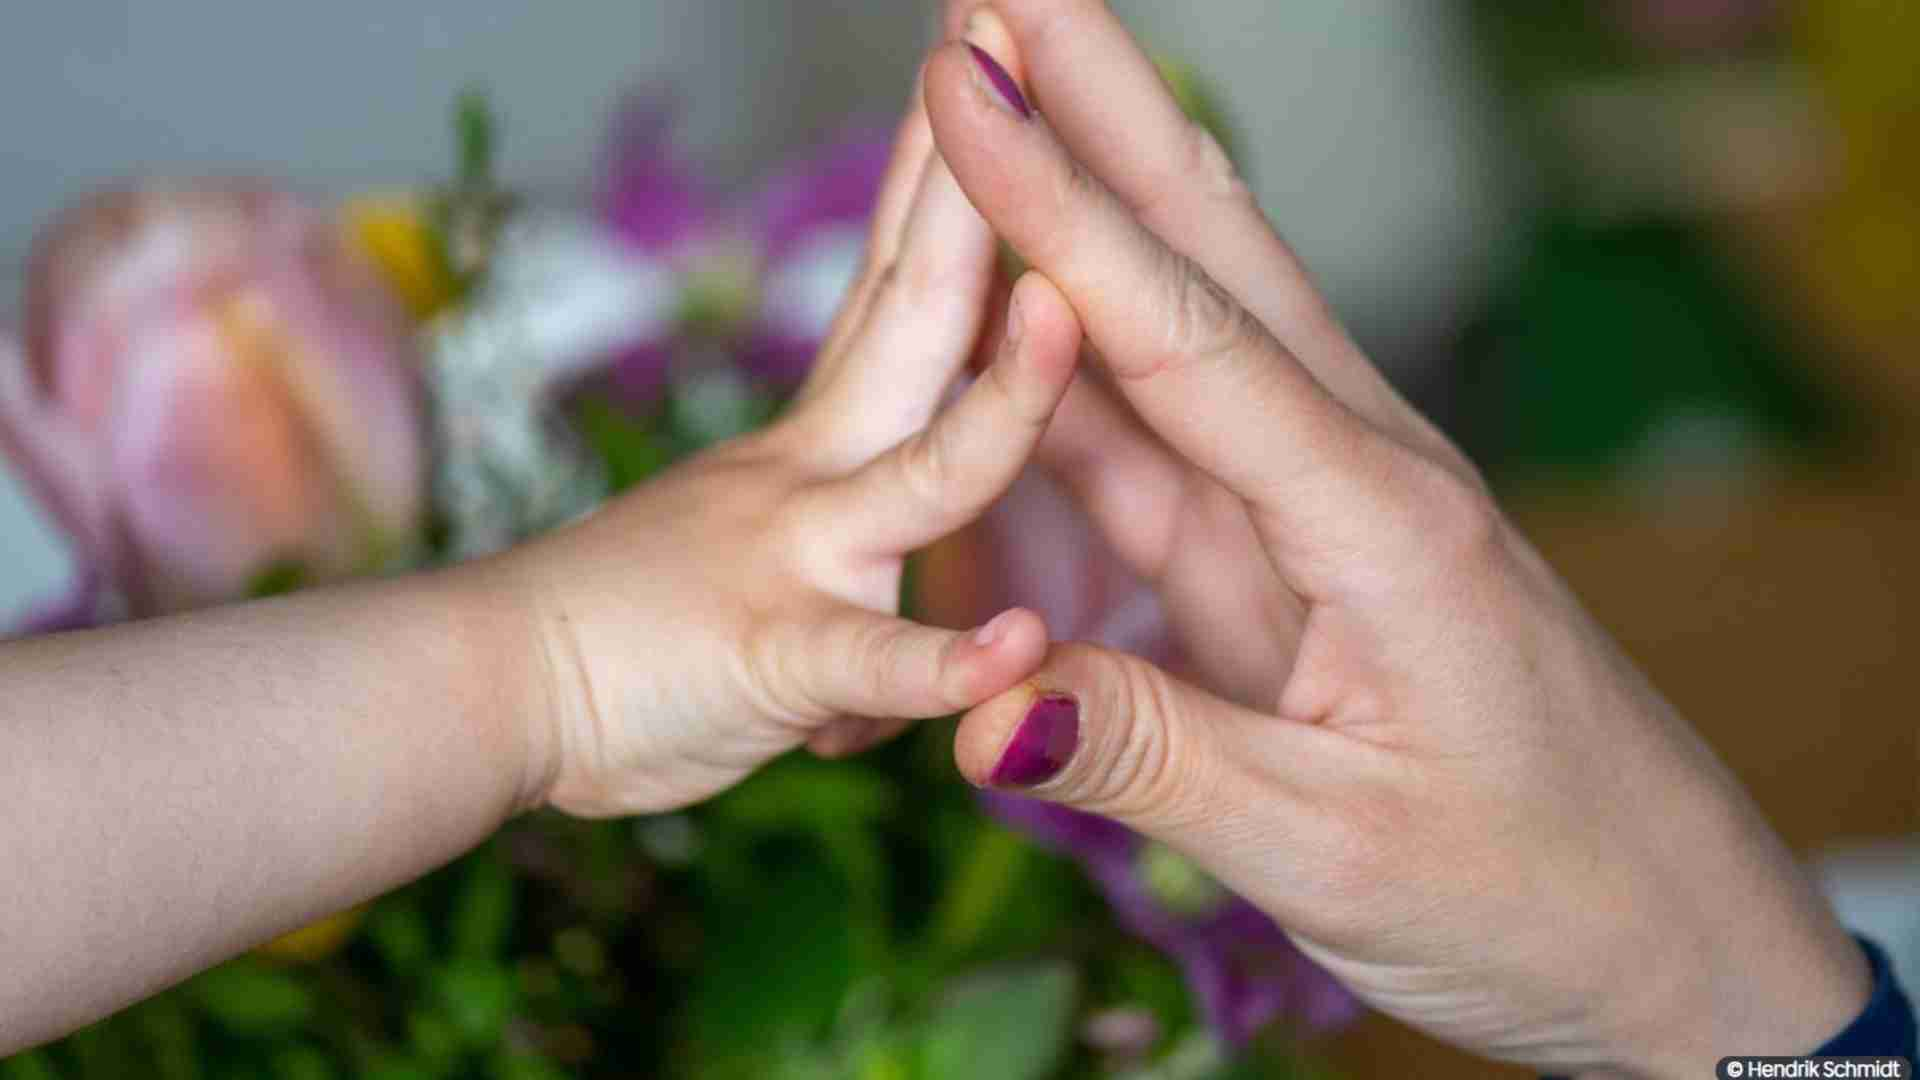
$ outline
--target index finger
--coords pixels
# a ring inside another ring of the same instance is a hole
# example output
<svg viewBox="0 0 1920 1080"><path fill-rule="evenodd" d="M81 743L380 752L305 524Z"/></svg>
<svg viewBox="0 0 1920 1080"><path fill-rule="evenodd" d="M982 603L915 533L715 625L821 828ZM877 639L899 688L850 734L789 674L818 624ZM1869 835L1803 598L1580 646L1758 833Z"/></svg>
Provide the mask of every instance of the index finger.
<svg viewBox="0 0 1920 1080"><path fill-rule="evenodd" d="M961 45L938 50L927 69L927 102L937 147L972 202L1002 236L1067 295L1120 389L1148 424L1176 449L1282 527L1273 531L1282 544L1370 545L1379 524L1381 438L1320 386L1299 360L1198 265L1161 243L1101 182L1075 161L994 64Z"/></svg>
<svg viewBox="0 0 1920 1080"><path fill-rule="evenodd" d="M1415 443L1432 448L1443 441L1395 390L1351 340L1305 268L1274 227L1214 136L1188 116L1156 65L1104 0L1000 0L994 5L1018 47L1036 99L1069 152L1095 174L1156 234L1174 249L1191 258L1230 291L1336 396L1362 415Z"/></svg>

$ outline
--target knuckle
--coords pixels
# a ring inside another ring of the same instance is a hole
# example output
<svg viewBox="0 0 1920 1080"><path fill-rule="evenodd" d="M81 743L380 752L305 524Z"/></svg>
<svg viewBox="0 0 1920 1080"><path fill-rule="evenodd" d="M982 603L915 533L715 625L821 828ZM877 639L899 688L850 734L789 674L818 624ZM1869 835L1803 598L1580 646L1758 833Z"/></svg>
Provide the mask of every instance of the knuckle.
<svg viewBox="0 0 1920 1080"><path fill-rule="evenodd" d="M1190 259L1169 251L1166 255L1166 274L1167 348L1172 356L1190 360L1206 361L1232 355L1242 350L1253 340L1254 330L1251 316L1209 275Z"/></svg>
<svg viewBox="0 0 1920 1080"><path fill-rule="evenodd" d="M793 718L809 718L827 715L829 711L819 697L799 663L801 651L790 647L785 622L767 613L753 613L747 618L740 631L740 646L736 654L742 669L742 683L747 689L747 698L762 715Z"/></svg>
<svg viewBox="0 0 1920 1080"><path fill-rule="evenodd" d="M768 561L778 570L798 581L818 586L834 580L840 571L845 557L843 547L835 537L835 530L821 527L819 523L832 521L833 512L823 494L814 494L797 505L767 531L766 538L769 542Z"/></svg>
<svg viewBox="0 0 1920 1080"><path fill-rule="evenodd" d="M1487 488L1472 473L1464 473L1451 465L1415 455L1406 473L1416 520L1412 525L1422 548L1447 571L1484 569L1497 563L1507 550L1505 519Z"/></svg>
<svg viewBox="0 0 1920 1080"><path fill-rule="evenodd" d="M943 494L948 488L952 470L951 457L944 425L936 424L913 437L901 447L895 458L898 487L913 506L927 513L937 512L944 504Z"/></svg>
<svg viewBox="0 0 1920 1080"><path fill-rule="evenodd" d="M1190 740L1176 736L1185 722L1168 677L1158 669L1142 663L1123 663L1114 700L1118 708L1109 737L1114 741L1097 777L1089 778L1088 800L1123 819L1154 821L1164 827L1176 827L1180 821L1190 818L1196 778Z"/></svg>
<svg viewBox="0 0 1920 1080"><path fill-rule="evenodd" d="M1214 198L1250 205L1255 203L1252 191L1223 145L1208 128L1198 123L1191 123L1188 129L1190 173L1201 178L1206 186L1205 191Z"/></svg>
<svg viewBox="0 0 1920 1080"><path fill-rule="evenodd" d="M1202 124L1189 120L1181 134L1179 145L1168 160L1169 168L1155 183L1152 192L1141 199L1140 218L1159 232L1177 229L1182 221L1189 220L1195 198L1219 203L1234 209L1258 208L1252 191L1225 148L1210 130Z"/></svg>
<svg viewBox="0 0 1920 1080"><path fill-rule="evenodd" d="M885 701L891 697L896 688L907 685L911 670L911 654L901 635L887 632L880 626L867 626L856 635L856 654L871 657L871 662L864 672L864 688L869 701Z"/></svg>

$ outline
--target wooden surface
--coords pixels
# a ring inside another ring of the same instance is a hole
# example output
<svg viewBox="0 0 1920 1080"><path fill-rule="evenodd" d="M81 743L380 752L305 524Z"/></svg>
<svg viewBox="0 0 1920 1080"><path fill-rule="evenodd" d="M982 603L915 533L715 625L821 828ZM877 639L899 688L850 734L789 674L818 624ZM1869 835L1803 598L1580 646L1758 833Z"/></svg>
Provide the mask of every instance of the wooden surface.
<svg viewBox="0 0 1920 1080"><path fill-rule="evenodd" d="M1810 853L1842 840L1920 832L1920 531L1920 471L1891 464L1884 463L1761 478L1743 492L1707 492L1661 505L1624 499L1570 499L1509 507L1525 529L1671 699L1698 726L1753 792L1775 825L1795 848ZM1348 1078L1526 1076L1438 1046L1400 1026L1375 1017L1331 1044L1332 1058Z"/></svg>

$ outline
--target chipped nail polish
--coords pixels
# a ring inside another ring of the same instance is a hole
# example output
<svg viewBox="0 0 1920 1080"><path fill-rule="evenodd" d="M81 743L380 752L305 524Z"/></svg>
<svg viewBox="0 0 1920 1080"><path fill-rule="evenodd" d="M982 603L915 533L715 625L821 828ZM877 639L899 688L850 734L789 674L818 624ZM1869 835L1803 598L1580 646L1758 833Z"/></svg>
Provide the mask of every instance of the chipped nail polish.
<svg viewBox="0 0 1920 1080"><path fill-rule="evenodd" d="M1034 113L1028 101L1011 75L990 53L978 46L969 43L969 47L978 66L1011 109L1023 119L1030 119Z"/></svg>
<svg viewBox="0 0 1920 1080"><path fill-rule="evenodd" d="M1033 787L1052 779L1063 770L1077 747L1079 739L1079 706L1076 698L1068 694L1050 693L1041 696L1033 703L1005 749L989 780L991 786L1023 788Z"/></svg>

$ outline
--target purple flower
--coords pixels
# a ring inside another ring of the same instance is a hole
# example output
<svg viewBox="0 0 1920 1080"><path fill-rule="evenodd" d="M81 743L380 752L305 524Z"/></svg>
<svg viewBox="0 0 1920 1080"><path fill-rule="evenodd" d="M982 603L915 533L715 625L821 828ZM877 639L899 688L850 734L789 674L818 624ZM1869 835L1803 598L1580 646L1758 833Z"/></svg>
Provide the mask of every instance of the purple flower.
<svg viewBox="0 0 1920 1080"><path fill-rule="evenodd" d="M682 255L710 228L713 216L706 192L677 158L670 138L674 109L664 97L637 93L628 95L616 108L603 160L598 206L602 220L625 245L653 257Z"/></svg>
<svg viewBox="0 0 1920 1080"><path fill-rule="evenodd" d="M1104 818L1034 799L992 792L982 794L983 804L991 815L1031 836L1043 846L1076 859L1099 886L1124 928L1169 955L1180 967L1211 1028L1228 1046L1241 1046L1269 1024L1284 1018L1303 1031L1324 1032L1344 1026L1358 1016L1359 1004L1340 984L1305 957L1267 915L1217 884L1181 856Z"/></svg>
<svg viewBox="0 0 1920 1080"><path fill-rule="evenodd" d="M779 386L793 386L804 378L861 266L868 222L877 199L891 149L884 134L876 130L854 128L778 173L753 200L749 221L756 240L762 286L759 313L747 339L743 361L749 371Z"/></svg>
<svg viewBox="0 0 1920 1080"><path fill-rule="evenodd" d="M597 197L598 216L623 248L638 259L664 262L684 273L713 232L715 218L708 195L676 156L671 139L672 106L662 97L636 93L625 98L616 109L602 163L602 176ZM608 360L614 386L627 400L644 404L657 398L664 389L679 345L671 336L647 336L621 345Z"/></svg>
<svg viewBox="0 0 1920 1080"><path fill-rule="evenodd" d="M784 168L754 194L728 210L676 158L670 138L673 109L657 96L633 95L617 111L604 160L598 205L600 218L634 257L665 263L676 273L685 292L680 320L672 333L627 344L612 361L613 383L631 402L646 403L660 396L680 359L715 344L746 372L778 391L792 388L804 378L860 265L868 223L890 152L880 133L854 129Z"/></svg>

